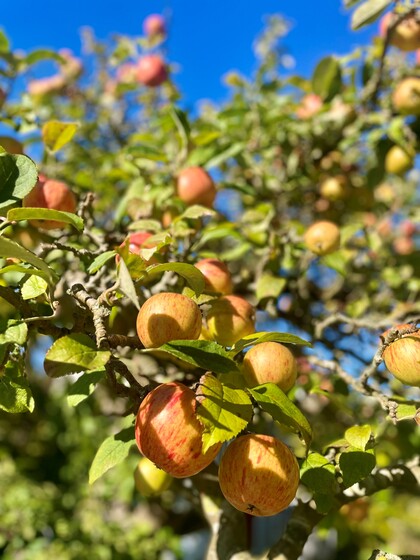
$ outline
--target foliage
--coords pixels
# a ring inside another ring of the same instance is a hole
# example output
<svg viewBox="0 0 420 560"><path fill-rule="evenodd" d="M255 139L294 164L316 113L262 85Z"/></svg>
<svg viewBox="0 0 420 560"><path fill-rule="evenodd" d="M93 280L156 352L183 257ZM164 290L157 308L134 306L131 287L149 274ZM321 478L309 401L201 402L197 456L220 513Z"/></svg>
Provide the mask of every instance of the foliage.
<svg viewBox="0 0 420 560"><path fill-rule="evenodd" d="M394 144L412 155L419 152L420 117L399 115L393 108L392 93L400 79L419 72L410 56L393 49L381 37L347 55L323 57L309 79L286 74L279 42L287 29L283 19L274 15L255 46L260 65L251 79L232 72L226 77L230 98L221 108L207 101L195 117L182 109L182 96L170 79L158 87L143 87L132 73L140 52L161 51L164 37L117 37L102 43L85 29L83 63L67 52L14 52L6 35L0 32L2 125L21 140L23 154L16 153L3 135L0 162L0 448L0 546L4 558L40 558L54 553L58 558L159 558L165 549L179 557L179 537L187 528L220 527L214 547L248 547L229 532L241 516L227 507L214 480L215 465L148 502L135 493L133 471L138 459L134 438L133 419L145 394L162 382L177 380L197 389L197 416L202 424L204 449L249 430L284 438L300 461L301 487L289 513L303 531L297 539L269 535L270 557L297 558L314 527L320 536L333 529L338 532L337 558L361 558L386 541L410 555L419 536L412 497L418 475L418 389L401 385L382 365L383 350L402 334L415 331L420 315L418 170L395 176L386 171L385 158ZM216 257L228 264L236 293L249 301L257 312L257 331L227 347L207 338L205 316L214 297L194 263L205 257ZM155 292L181 292L198 304L204 316L203 340L170 340L160 348L144 349L136 334L137 309ZM268 340L289 345L298 360L298 380L288 396L272 383L246 388L240 369L247 348ZM23 208L22 201L35 185L39 174L67 183L78 198L78 215L55 208ZM185 204L177 194L176 173L188 166L203 166L218 181L215 207ZM304 243L305 229L317 220L329 220L340 226L341 249L318 258ZM372 23L392 2L368 0L353 8L353 28ZM48 58L58 65L58 72L39 85L28 79L34 65ZM376 523L393 506L406 522L395 531ZM133 232L148 232L147 240L133 252L127 236ZM327 178L338 178L341 190L328 194L321 186ZM60 220L59 229L42 229L42 220ZM398 7L400 19L412 12L402 1ZM382 341L380 333L394 326ZM363 523L353 521L361 510Z"/></svg>

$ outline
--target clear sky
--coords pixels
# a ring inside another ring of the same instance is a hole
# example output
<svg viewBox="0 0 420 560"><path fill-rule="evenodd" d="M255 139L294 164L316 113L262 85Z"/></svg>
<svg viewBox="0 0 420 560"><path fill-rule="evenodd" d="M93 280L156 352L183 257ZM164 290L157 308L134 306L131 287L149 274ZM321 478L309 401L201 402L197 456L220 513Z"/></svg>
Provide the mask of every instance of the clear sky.
<svg viewBox="0 0 420 560"><path fill-rule="evenodd" d="M252 47L253 40L262 29L264 16L279 12L290 21L292 28L284 43L290 53L296 60L295 72L308 77L321 56L332 53L344 54L357 44L367 44L378 29L376 24L355 33L350 30L350 13L344 9L342 0L301 0L293 2L284 0L110 0L68 0L62 3L55 0L5 0L1 10L0 25L10 38L14 48L29 50L35 47L70 48L78 53L80 49L79 29L83 26L91 26L99 38L104 39L113 32L131 35L140 35L143 20L149 13L160 13L168 15L170 34L168 44L168 60L180 64L180 73L175 77L189 104L204 98L219 101L223 99L226 91L221 78L229 69L235 69L246 75L250 75L255 65Z"/></svg>

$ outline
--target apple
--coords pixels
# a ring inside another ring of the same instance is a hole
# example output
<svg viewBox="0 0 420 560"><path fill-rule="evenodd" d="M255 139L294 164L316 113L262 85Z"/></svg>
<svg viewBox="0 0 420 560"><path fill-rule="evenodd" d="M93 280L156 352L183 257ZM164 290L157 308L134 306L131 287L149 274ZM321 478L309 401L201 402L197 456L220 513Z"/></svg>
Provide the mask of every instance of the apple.
<svg viewBox="0 0 420 560"><path fill-rule="evenodd" d="M407 237L412 237L417 231L417 226L413 221L409 220L405 220L400 224L399 228L402 234Z"/></svg>
<svg viewBox="0 0 420 560"><path fill-rule="evenodd" d="M299 119L307 119L313 116L321 110L323 103L322 99L318 94L311 93L304 96L301 101L300 106L296 109L296 114Z"/></svg>
<svg viewBox="0 0 420 560"><path fill-rule="evenodd" d="M287 392L293 387L296 381L297 373L297 365L296 360L291 351L285 346L279 343L269 341L255 345L246 353L243 362L243 374L247 385L251 388L264 383L272 382L279 386L282 391Z"/></svg>
<svg viewBox="0 0 420 560"><path fill-rule="evenodd" d="M2 146L8 153L13 154L23 154L24 152L22 143L16 139L12 137L4 136L0 136L0 146Z"/></svg>
<svg viewBox="0 0 420 560"><path fill-rule="evenodd" d="M385 168L386 172L398 175L402 175L412 168L414 164L414 158L408 153L403 149L400 146L394 145L387 153L385 157Z"/></svg>
<svg viewBox="0 0 420 560"><path fill-rule="evenodd" d="M185 295L174 293L165 292L151 296L142 306L138 314L136 326L138 335L141 341L146 348L156 348L172 340L195 340L200 336L202 324L202 318L200 310L197 304Z"/></svg>
<svg viewBox="0 0 420 560"><path fill-rule="evenodd" d="M213 258L206 258L199 261L194 266L199 269L205 277L206 289L209 291L220 293L226 295L232 293L232 282L231 275L226 265L220 260Z"/></svg>
<svg viewBox="0 0 420 560"><path fill-rule="evenodd" d="M75 213L77 205L75 196L66 183L59 181L49 179L41 174L37 183L33 189L23 198L23 206L29 208L44 208L62 211L66 212ZM49 220L31 220L31 224L42 229L48 230L65 227L66 223L62 222Z"/></svg>
<svg viewBox="0 0 420 560"><path fill-rule="evenodd" d="M193 390L178 382L169 382L160 385L148 394L141 403L136 417L135 434L137 445L141 453L157 466L175 478L183 478L192 476L207 467L215 458L221 447L220 443L213 445L206 453L202 453L202 440L203 428L196 415L196 396Z"/></svg>
<svg viewBox="0 0 420 560"><path fill-rule="evenodd" d="M184 169L178 174L176 184L178 197L184 202L189 205L199 204L208 207L212 207L216 194L216 187L210 175L201 167L190 167Z"/></svg>
<svg viewBox="0 0 420 560"><path fill-rule="evenodd" d="M344 505L340 508L340 514L344 515L347 519L349 521L356 524L362 522L368 517L369 513L370 505L369 501L365 498L359 498L351 502Z"/></svg>
<svg viewBox="0 0 420 560"><path fill-rule="evenodd" d="M392 95L392 100L394 108L397 112L403 115L420 115L420 77L408 77L401 81L396 87Z"/></svg>
<svg viewBox="0 0 420 560"><path fill-rule="evenodd" d="M151 54L141 57L137 64L137 80L142 84L149 87L158 87L168 79L168 73L164 61L159 55Z"/></svg>
<svg viewBox="0 0 420 560"><path fill-rule="evenodd" d="M299 468L296 458L287 446L273 436L254 434L248 434L236 438L228 447L221 460L219 468L219 485L224 496L237 510L256 516L268 516L277 514L287 508L294 498L299 484Z"/></svg>
<svg viewBox="0 0 420 560"><path fill-rule="evenodd" d="M162 36L166 35L166 27L164 18L158 14L151 14L143 21L143 31L145 35L149 37Z"/></svg>
<svg viewBox="0 0 420 560"><path fill-rule="evenodd" d="M319 221L311 225L307 230L304 236L305 243L309 250L320 256L332 253L338 250L340 246L340 230L337 225L329 221Z"/></svg>
<svg viewBox="0 0 420 560"><path fill-rule="evenodd" d="M406 334L401 338L394 341L386 347L383 353L383 358L386 366L390 373L404 384L413 386L420 387L420 330L410 334ZM412 326L407 324L401 324L397 326L398 330ZM389 330L383 333L382 338L388 334Z"/></svg>
<svg viewBox="0 0 420 560"><path fill-rule="evenodd" d="M402 237L395 239L393 243L393 247L396 253L400 255L407 255L412 254L415 248L415 245L413 239L409 237Z"/></svg>
<svg viewBox="0 0 420 560"><path fill-rule="evenodd" d="M172 481L172 477L167 473L161 469L160 469L151 461L146 457L142 457L138 463L134 472L134 480L136 489L145 497L148 497L158 495L168 489Z"/></svg>
<svg viewBox="0 0 420 560"><path fill-rule="evenodd" d="M156 245L147 242L148 238L152 237L152 233L144 231L139 231L141 232L132 233L127 236L129 244L128 249L129 253L139 255L141 256L142 249L150 249ZM148 265L153 264L157 264L158 262L156 258L153 256L148 260L144 260ZM116 254L116 263L118 264L120 260L120 255ZM126 240L121 243L120 248L124 247Z"/></svg>
<svg viewBox="0 0 420 560"><path fill-rule="evenodd" d="M212 339L224 346L232 346L235 342L244 337L255 332L255 311L252 305L248 301L241 297L236 295L225 295L211 301L209 310L207 313L207 331Z"/></svg>
<svg viewBox="0 0 420 560"><path fill-rule="evenodd" d="M347 193L347 189L348 183L346 177L343 175L339 175L334 177L330 177L326 179L321 183L320 190L321 195L328 200L333 201L341 200L346 197Z"/></svg>
<svg viewBox="0 0 420 560"><path fill-rule="evenodd" d="M404 51L413 51L420 48L420 22L416 20L415 16L410 16L399 23L392 33L390 39L390 44ZM383 16L380 21L380 34L382 37L386 36L389 27L397 16L391 12L389 12Z"/></svg>

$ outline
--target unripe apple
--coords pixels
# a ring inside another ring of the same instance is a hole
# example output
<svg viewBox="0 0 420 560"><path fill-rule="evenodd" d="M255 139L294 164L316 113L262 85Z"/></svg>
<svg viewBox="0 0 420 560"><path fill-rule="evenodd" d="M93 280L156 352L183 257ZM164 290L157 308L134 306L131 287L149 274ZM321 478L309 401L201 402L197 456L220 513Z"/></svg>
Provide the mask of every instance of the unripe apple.
<svg viewBox="0 0 420 560"><path fill-rule="evenodd" d="M401 81L396 87L392 95L392 102L395 110L402 115L420 115L420 77L408 77Z"/></svg>
<svg viewBox="0 0 420 560"><path fill-rule="evenodd" d="M340 246L340 230L337 225L329 221L319 221L309 227L304 236L305 243L309 250L320 256L332 253L338 250Z"/></svg>
<svg viewBox="0 0 420 560"><path fill-rule="evenodd" d="M12 137L4 136L0 136L0 146L2 146L7 152L11 154L15 154L19 155L24 153L22 143L16 139Z"/></svg>
<svg viewBox="0 0 420 560"><path fill-rule="evenodd" d="M282 391L287 392L294 386L297 375L297 364L295 358L289 349L282 344L270 341L255 345L245 355L243 362L243 372L246 383L250 388L265 383L272 382L279 386Z"/></svg>
<svg viewBox="0 0 420 560"><path fill-rule="evenodd" d="M151 14L143 21L143 31L145 35L149 37L162 36L166 35L166 27L164 18L158 14Z"/></svg>
<svg viewBox="0 0 420 560"><path fill-rule="evenodd" d="M208 258L198 261L194 266L199 269L204 276L207 290L210 291L220 293L227 295L232 293L232 282L231 275L226 265L220 260L212 258Z"/></svg>
<svg viewBox="0 0 420 560"><path fill-rule="evenodd" d="M160 293L152 296L143 304L138 314L137 321L137 332L141 341L146 348L156 348L172 340L195 340L200 336L202 323L202 318L200 310L196 303L186 296L178 293Z"/></svg>
<svg viewBox="0 0 420 560"><path fill-rule="evenodd" d="M411 16L403 20L393 31L390 38L390 44L404 51L413 51L420 48L420 23L416 20L415 16ZM380 21L380 36L385 37L388 29L397 16L391 12L389 12L383 16Z"/></svg>
<svg viewBox="0 0 420 560"><path fill-rule="evenodd" d="M168 489L172 481L172 477L163 470L159 468L151 461L146 457L142 457L139 462L134 472L134 479L136 488L144 497L148 497L158 495Z"/></svg>
<svg viewBox="0 0 420 560"><path fill-rule="evenodd" d="M44 208L62 211L66 212L75 213L77 204L75 196L68 186L63 182L49 179L41 174L37 183L33 189L23 198L23 206L30 208ZM31 220L31 224L37 227L47 230L65 227L66 223L62 222L49 220Z"/></svg>
<svg viewBox="0 0 420 560"><path fill-rule="evenodd" d="M414 159L412 156L399 146L395 145L387 153L385 159L385 168L386 172L398 175L402 175L412 168L414 164Z"/></svg>
<svg viewBox="0 0 420 560"><path fill-rule="evenodd" d="M313 116L321 110L323 103L322 99L318 94L311 93L304 96L301 101L300 106L296 109L296 114L299 119L307 119Z"/></svg>
<svg viewBox="0 0 420 560"><path fill-rule="evenodd" d="M177 193L180 199L189 205L199 204L208 207L212 207L216 194L216 187L210 175L201 167L190 167L183 170L178 174L177 181Z"/></svg>
<svg viewBox="0 0 420 560"><path fill-rule="evenodd" d="M163 383L147 395L140 405L136 418L135 431L136 441L140 452L160 468L175 478L183 478L192 476L207 467L215 458L221 447L220 443L213 445L206 453L202 453L202 440L203 428L196 415L196 396L193 390L178 382Z"/></svg>
<svg viewBox="0 0 420 560"><path fill-rule="evenodd" d="M235 342L244 337L255 332L255 311L252 305L242 297L234 295L226 295L211 301L209 310L207 314L207 331L214 340L224 346L232 346Z"/></svg>
<svg viewBox="0 0 420 560"><path fill-rule="evenodd" d="M268 516L277 514L287 508L294 498L299 484L299 468L296 458L287 446L277 439L269 435L248 434L236 438L228 447L221 460L219 468L219 484L225 498L238 510L256 516Z"/></svg>
<svg viewBox="0 0 420 560"><path fill-rule="evenodd" d="M383 354L383 358L386 366L390 373L404 384L413 386L420 387L420 330L410 334L405 334L403 337L396 340L386 347ZM402 324L397 326L398 329L403 329L412 325ZM385 337L389 331L385 331L382 336Z"/></svg>
<svg viewBox="0 0 420 560"><path fill-rule="evenodd" d="M347 186L348 186L346 177L343 175L339 175L334 177L330 177L326 179L321 183L320 190L321 195L328 200L333 201L341 200L346 197L347 193Z"/></svg>
<svg viewBox="0 0 420 560"><path fill-rule="evenodd" d="M160 56L152 54L143 56L138 62L137 67L137 79L142 84L149 87L158 87L167 80L168 76L166 66L163 60Z"/></svg>

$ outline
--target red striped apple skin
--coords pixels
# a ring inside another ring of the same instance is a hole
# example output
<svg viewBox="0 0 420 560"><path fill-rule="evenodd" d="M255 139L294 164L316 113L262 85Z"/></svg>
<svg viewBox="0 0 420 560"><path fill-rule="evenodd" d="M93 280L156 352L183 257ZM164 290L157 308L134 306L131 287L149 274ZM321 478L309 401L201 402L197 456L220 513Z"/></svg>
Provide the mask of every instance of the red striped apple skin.
<svg viewBox="0 0 420 560"><path fill-rule="evenodd" d="M387 368L393 376L406 385L420 387L420 331L411 334L407 334L391 343L385 350L383 354L384 361ZM412 326L406 324L396 326L400 329ZM387 331L381 336L385 337L389 331Z"/></svg>
<svg viewBox="0 0 420 560"><path fill-rule="evenodd" d="M279 343L273 342L266 342L256 345L247 352L243 361L243 372L245 380L248 386L251 387L270 382L274 383L279 386L282 391L287 392L294 386L297 375L297 364L295 358L290 350L285 346Z"/></svg>
<svg viewBox="0 0 420 560"><path fill-rule="evenodd" d="M161 469L176 478L185 478L198 473L210 464L219 452L221 444L215 444L206 453L202 453L202 440L203 428L195 414L196 406L195 394L193 390L178 382L168 382L160 385L146 396L142 402L136 417L135 434L137 445L141 453Z"/></svg>
<svg viewBox="0 0 420 560"><path fill-rule="evenodd" d="M287 446L273 436L254 434L249 434L238 437L230 444L223 456L219 468L219 484L225 498L238 510L256 516L269 516L274 515L287 508L294 498L299 484L299 468L296 458Z"/></svg>

